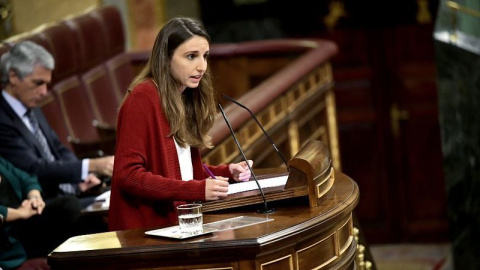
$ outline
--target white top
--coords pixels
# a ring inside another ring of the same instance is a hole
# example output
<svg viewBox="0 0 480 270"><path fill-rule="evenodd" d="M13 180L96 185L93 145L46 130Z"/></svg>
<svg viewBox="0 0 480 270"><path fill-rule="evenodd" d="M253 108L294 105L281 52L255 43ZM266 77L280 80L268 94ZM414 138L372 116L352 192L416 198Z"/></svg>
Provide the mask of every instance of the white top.
<svg viewBox="0 0 480 270"><path fill-rule="evenodd" d="M175 139L174 140L177 152L180 168L182 180L187 181L192 180L193 178L193 168L191 154L191 150L189 145L186 146L188 147L183 148L177 143Z"/></svg>

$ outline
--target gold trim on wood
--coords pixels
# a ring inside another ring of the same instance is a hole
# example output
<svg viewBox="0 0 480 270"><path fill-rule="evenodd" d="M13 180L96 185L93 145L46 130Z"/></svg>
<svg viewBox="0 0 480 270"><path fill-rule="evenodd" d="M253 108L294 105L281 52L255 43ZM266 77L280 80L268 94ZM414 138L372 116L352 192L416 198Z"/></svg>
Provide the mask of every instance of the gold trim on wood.
<svg viewBox="0 0 480 270"><path fill-rule="evenodd" d="M348 14L345 9L345 7L343 1L335 0L329 2L329 13L324 17L323 21L328 30L332 30L336 27L338 22L340 18L348 16Z"/></svg>
<svg viewBox="0 0 480 270"><path fill-rule="evenodd" d="M233 267L223 267L219 268L215 267L216 268L192 268L192 270L230 270L228 269L233 270Z"/></svg>
<svg viewBox="0 0 480 270"><path fill-rule="evenodd" d="M429 4L429 1L427 0L417 0L417 6L418 8L416 18L418 23L421 24L427 24L432 22L432 17L428 8Z"/></svg>
<svg viewBox="0 0 480 270"><path fill-rule="evenodd" d="M229 267L222 267L204 268L205 267L199 268L191 268L191 266L178 266L166 267L158 266L160 267L136 268L134 269L141 270L166 270L164 269L173 270L181 270L185 269L194 270L232 270L237 269L239 268Z"/></svg>
<svg viewBox="0 0 480 270"><path fill-rule="evenodd" d="M323 126L321 126L312 133L311 134L305 141L304 144L308 142L308 141L315 140L320 140L326 142L328 138L327 133L327 129Z"/></svg>
<svg viewBox="0 0 480 270"><path fill-rule="evenodd" d="M293 259L291 254L290 254L283 257L278 258L274 260L269 261L261 264L260 267L261 269L265 269L263 268L266 267L271 264L276 263L283 260L288 259L289 261L289 269L294 269L293 266Z"/></svg>
<svg viewBox="0 0 480 270"><path fill-rule="evenodd" d="M354 237L351 229L353 226L352 216L350 213L350 218L339 228L338 233L340 233L343 228L347 227L349 236L344 244L340 243L339 242L340 248L339 253L340 255L347 251L348 249L352 244L354 240Z"/></svg>
<svg viewBox="0 0 480 270"><path fill-rule="evenodd" d="M288 126L288 135L290 147L290 155L293 156L298 152L300 148L299 135L299 131L298 124L295 122L290 122Z"/></svg>
<svg viewBox="0 0 480 270"><path fill-rule="evenodd" d="M334 169L333 167L330 168L330 172L326 178L314 186L317 188L315 189L316 197L319 198L323 197L331 188L333 186L335 177L334 176Z"/></svg>
<svg viewBox="0 0 480 270"><path fill-rule="evenodd" d="M341 161L339 148L337 124L336 113L335 96L333 90L330 89L327 93L325 98L326 102L327 115L327 119L329 135L329 143L333 165L335 169L341 172Z"/></svg>
<svg viewBox="0 0 480 270"><path fill-rule="evenodd" d="M336 247L337 246L337 242L335 240L336 231L330 235L304 248L297 250L296 253L297 269L301 269L299 263L301 255L302 252L306 252L316 247L320 247L323 245L329 245L328 241L332 241L332 237L333 239L333 243ZM328 259L328 260L321 262L320 263L322 264L312 269L320 269L338 258L338 254L335 250L333 256Z"/></svg>

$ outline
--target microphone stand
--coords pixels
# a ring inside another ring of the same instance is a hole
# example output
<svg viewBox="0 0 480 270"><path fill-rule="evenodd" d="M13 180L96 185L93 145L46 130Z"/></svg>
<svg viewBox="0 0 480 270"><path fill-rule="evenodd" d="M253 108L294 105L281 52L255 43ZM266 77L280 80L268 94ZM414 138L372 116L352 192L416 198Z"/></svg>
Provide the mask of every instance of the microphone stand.
<svg viewBox="0 0 480 270"><path fill-rule="evenodd" d="M257 213L267 214L265 213L273 213L277 210L274 208L269 208L264 194L263 190L260 185L255 174L252 169L239 143L231 126L221 105L222 104L218 104L218 106L227 125L238 148L243 158L247 165L250 170L254 180L256 183L261 193L263 199L264 205L264 209L259 209L258 208Z"/></svg>
<svg viewBox="0 0 480 270"><path fill-rule="evenodd" d="M223 97L228 100L239 106L248 111L251 116L263 132L263 133L273 147L284 163L286 165L287 171L289 171L289 167L287 162L285 158L281 152L280 152L275 144L271 138L265 130L251 110L247 107L234 99L224 94L222 94Z"/></svg>

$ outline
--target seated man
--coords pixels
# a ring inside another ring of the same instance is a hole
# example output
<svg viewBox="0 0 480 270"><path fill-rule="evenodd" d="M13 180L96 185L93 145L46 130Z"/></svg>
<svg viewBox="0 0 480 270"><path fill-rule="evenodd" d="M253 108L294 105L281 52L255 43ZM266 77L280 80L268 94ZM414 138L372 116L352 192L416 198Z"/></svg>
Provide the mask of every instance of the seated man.
<svg viewBox="0 0 480 270"><path fill-rule="evenodd" d="M113 169L113 155L99 158L79 160L71 151L62 144L55 133L46 120L40 109L36 108L38 104L47 94L47 85L51 80L52 71L54 67L54 60L51 54L42 47L30 41L24 41L17 44L1 57L0 63L1 81L4 88L0 96L0 155L6 158L15 166L27 172L37 176L45 194L45 199L54 198L62 194L72 194L79 195L102 182L97 176L111 176ZM92 201L86 201L83 206L87 205Z"/></svg>
<svg viewBox="0 0 480 270"><path fill-rule="evenodd" d="M0 269L14 269L25 263L27 259L43 257L43 261L37 259L35 266L46 268L46 256L54 249L64 241L75 234L77 224L81 209L79 202L75 197L65 196L54 199L47 203L42 199L41 188L36 177L28 174L14 167L11 163L0 157Z"/></svg>

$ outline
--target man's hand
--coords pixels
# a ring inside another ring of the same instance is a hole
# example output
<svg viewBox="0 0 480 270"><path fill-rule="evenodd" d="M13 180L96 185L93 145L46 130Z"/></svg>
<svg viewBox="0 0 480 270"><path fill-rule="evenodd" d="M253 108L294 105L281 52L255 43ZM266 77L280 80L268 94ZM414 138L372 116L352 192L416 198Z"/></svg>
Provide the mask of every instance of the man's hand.
<svg viewBox="0 0 480 270"><path fill-rule="evenodd" d="M98 175L107 176L112 176L113 170L114 160L114 156L107 156L105 157L90 159L89 164L89 172L97 173Z"/></svg>
<svg viewBox="0 0 480 270"><path fill-rule="evenodd" d="M79 187L82 193L98 185L102 182L95 174L92 173L91 172L83 182L79 183Z"/></svg>

